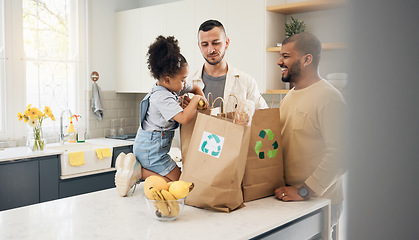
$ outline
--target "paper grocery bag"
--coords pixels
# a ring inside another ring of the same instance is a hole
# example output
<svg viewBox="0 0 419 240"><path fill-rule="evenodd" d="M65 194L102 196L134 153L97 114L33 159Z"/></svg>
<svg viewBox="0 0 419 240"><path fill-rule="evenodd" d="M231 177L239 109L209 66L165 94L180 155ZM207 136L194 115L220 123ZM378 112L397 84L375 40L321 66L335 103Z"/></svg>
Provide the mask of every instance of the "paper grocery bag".
<svg viewBox="0 0 419 240"><path fill-rule="evenodd" d="M197 114L190 122L186 124L182 124L180 127L180 133L181 147L182 163L184 166L184 164L187 160L187 153L192 134L195 124L197 116ZM211 111L212 110L199 110L197 111L203 114L210 115Z"/></svg>
<svg viewBox="0 0 419 240"><path fill-rule="evenodd" d="M195 116L190 122L186 124L182 124L180 127L181 150L182 159L182 163L183 165L187 158L187 153L189 146L190 141L194 127L196 120L197 115L195 115ZM212 101L212 93L208 93L208 100L211 100L207 109L203 110L198 110L198 112L209 115L217 115L220 111L220 107L214 108L214 104L217 99L214 101ZM183 98L181 102L183 108Z"/></svg>
<svg viewBox="0 0 419 240"><path fill-rule="evenodd" d="M182 158L182 164L187 161L187 153L189 146L190 141L195 124L197 115L187 124L182 124L180 127L181 150ZM198 110L198 112L208 115L214 115L216 116L220 111L220 107L216 107L216 108L213 107L214 103L213 101L212 104L208 109L202 110Z"/></svg>
<svg viewBox="0 0 419 240"><path fill-rule="evenodd" d="M270 108L264 109L255 110L252 120L251 125L250 142L248 147L248 151L245 172L242 185L243 191L244 202L246 202L268 196L274 195L275 189L281 186L285 186L282 147L280 125L280 117L278 108Z"/></svg>
<svg viewBox="0 0 419 240"><path fill-rule="evenodd" d="M190 192L185 201L187 205L218 211L229 212L243 206L243 196L241 184L243 179L249 142L250 132L250 127L237 125L230 120L200 113L198 114L187 153L188 159L184 164L180 180L186 181L194 183L194 189Z"/></svg>

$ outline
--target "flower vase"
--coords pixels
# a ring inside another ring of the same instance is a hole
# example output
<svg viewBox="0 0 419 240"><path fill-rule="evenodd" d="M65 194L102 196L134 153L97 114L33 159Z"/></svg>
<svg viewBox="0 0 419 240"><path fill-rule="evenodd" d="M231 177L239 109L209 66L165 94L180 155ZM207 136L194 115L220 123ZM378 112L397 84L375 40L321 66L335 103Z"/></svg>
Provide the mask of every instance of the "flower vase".
<svg viewBox="0 0 419 240"><path fill-rule="evenodd" d="M27 146L30 150L34 152L39 151L43 151L46 143L44 138L42 126L37 126L35 127L31 127L31 128L28 135L27 142Z"/></svg>

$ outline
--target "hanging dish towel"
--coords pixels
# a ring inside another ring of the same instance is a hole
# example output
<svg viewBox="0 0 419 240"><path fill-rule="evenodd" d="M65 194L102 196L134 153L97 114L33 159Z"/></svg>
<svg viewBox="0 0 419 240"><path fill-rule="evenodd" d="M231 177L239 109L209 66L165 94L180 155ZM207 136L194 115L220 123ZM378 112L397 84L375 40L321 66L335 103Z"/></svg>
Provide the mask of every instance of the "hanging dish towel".
<svg viewBox="0 0 419 240"><path fill-rule="evenodd" d="M101 121L103 117L103 112L104 110L102 106L101 96L101 92L100 88L95 81L92 86L92 96L91 107L94 114L99 121Z"/></svg>
<svg viewBox="0 0 419 240"><path fill-rule="evenodd" d="M112 157L112 153L110 148L103 148L101 149L95 149L96 154L98 158L102 161L103 161L103 158L110 157Z"/></svg>

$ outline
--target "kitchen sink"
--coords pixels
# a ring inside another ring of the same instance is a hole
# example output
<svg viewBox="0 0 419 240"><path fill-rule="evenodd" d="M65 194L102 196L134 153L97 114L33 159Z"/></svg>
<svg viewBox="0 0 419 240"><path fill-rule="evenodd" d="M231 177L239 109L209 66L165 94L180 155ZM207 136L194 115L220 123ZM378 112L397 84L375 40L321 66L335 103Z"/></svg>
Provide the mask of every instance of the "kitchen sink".
<svg viewBox="0 0 419 240"><path fill-rule="evenodd" d="M111 168L112 156L102 157L103 159L99 158L96 150L110 150L107 152L113 153L113 147L101 144L97 144L87 142L83 143L75 143L57 144L53 144L47 145L46 149L51 149L60 151L64 152L61 155L61 177L68 177L72 175L89 172Z"/></svg>

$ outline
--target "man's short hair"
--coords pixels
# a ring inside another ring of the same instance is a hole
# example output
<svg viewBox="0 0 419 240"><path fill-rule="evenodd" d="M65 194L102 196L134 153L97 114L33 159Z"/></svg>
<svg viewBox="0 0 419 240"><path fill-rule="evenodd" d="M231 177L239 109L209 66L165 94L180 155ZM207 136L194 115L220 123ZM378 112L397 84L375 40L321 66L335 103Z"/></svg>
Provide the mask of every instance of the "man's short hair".
<svg viewBox="0 0 419 240"><path fill-rule="evenodd" d="M224 27L220 21L211 19L202 23L199 28L198 33L199 35L199 31L203 31L206 32L211 30L215 27L218 27L222 29L226 37L226 32Z"/></svg>
<svg viewBox="0 0 419 240"><path fill-rule="evenodd" d="M322 48L320 40L314 35L310 33L306 32L302 32L291 36L285 39L282 43L282 45L284 45L288 43L293 42L295 43L295 47L302 55L311 54L313 57L313 62L317 67L320 61L321 53Z"/></svg>

